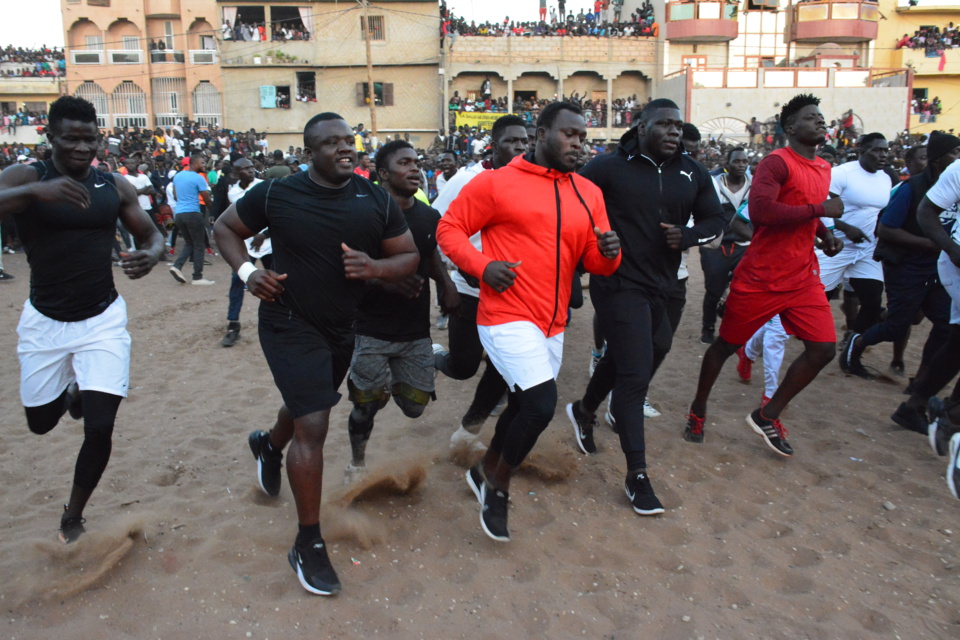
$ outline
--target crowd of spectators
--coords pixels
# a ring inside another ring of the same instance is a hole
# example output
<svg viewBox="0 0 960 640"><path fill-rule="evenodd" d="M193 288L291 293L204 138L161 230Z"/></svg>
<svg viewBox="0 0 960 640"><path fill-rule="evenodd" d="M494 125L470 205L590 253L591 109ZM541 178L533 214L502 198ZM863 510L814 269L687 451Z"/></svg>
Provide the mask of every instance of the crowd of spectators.
<svg viewBox="0 0 960 640"><path fill-rule="evenodd" d="M582 110L589 128L607 128L607 99L591 99L576 92L569 96L555 97L548 99L524 98L517 97L511 106L507 97L494 98L489 95L489 80L485 80L481 86L481 91L477 98L464 98L459 95L459 91L455 91L448 106L451 128L454 124L456 113L512 113L522 116L528 124L533 125L536 121L541 110L550 103L560 100L576 103ZM630 127L632 112L642 105L635 94L629 97L614 99L612 106L613 127Z"/></svg>
<svg viewBox="0 0 960 640"><path fill-rule="evenodd" d="M447 10L445 4L441 3L441 40L450 39L450 50L454 49L456 38L460 36L501 37L560 36L627 37L656 37L659 33L659 26L654 17L654 10L649 0L625 19L622 15L623 0L596 0L585 9L581 8L579 13L566 12L565 2L559 1L557 6L550 6L547 18L547 3L541 0L541 20L533 21L511 20L508 15L502 22L469 22Z"/></svg>
<svg viewBox="0 0 960 640"><path fill-rule="evenodd" d="M912 36L905 33L897 43L895 48L924 49L927 56L932 57L939 56L944 49L960 47L960 28L954 26L952 21L945 27L929 26L916 30Z"/></svg>
<svg viewBox="0 0 960 640"><path fill-rule="evenodd" d="M931 100L927 100L924 98L915 98L911 101L912 113L927 116L935 116L942 113L942 104L939 97L935 97Z"/></svg>
<svg viewBox="0 0 960 640"><path fill-rule="evenodd" d="M225 20L221 28L221 38L226 41L267 41L267 28L265 22L253 23L243 23L238 20L234 26L229 20ZM270 28L270 40L282 42L293 40L310 40L311 33L304 29L301 24L287 24L279 22L273 22Z"/></svg>
<svg viewBox="0 0 960 640"><path fill-rule="evenodd" d="M62 48L49 48L44 45L37 49L31 49L16 47L10 45L0 51L0 77L12 78L49 77L65 76L66 70L64 52Z"/></svg>

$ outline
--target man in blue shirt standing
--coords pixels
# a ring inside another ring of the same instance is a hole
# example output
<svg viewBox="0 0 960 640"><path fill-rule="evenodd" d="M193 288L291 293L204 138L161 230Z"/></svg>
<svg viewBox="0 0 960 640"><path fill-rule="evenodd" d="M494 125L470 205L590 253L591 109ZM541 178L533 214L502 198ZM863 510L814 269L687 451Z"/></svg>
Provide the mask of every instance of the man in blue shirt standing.
<svg viewBox="0 0 960 640"><path fill-rule="evenodd" d="M180 255L170 268L171 275L179 282L185 284L187 281L181 270L187 259L192 256L193 264L193 285L211 285L215 282L203 278L204 257L206 233L205 224L200 210L201 200L206 205L212 201L208 183L201 174L205 166L205 158L201 153L191 154L189 168L176 174L173 180L174 194L177 202L174 219L177 228L185 241Z"/></svg>

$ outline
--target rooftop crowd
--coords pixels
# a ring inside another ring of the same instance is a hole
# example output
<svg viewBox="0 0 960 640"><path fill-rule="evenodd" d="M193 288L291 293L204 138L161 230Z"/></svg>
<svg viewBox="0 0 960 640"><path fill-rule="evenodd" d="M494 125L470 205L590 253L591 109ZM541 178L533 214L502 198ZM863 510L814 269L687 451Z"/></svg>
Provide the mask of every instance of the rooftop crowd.
<svg viewBox="0 0 960 640"><path fill-rule="evenodd" d="M960 47L960 28L954 26L952 21L945 27L941 28L936 26L926 27L916 30L912 36L905 33L897 43L895 48L924 49L928 56L939 55L945 49Z"/></svg>
<svg viewBox="0 0 960 640"><path fill-rule="evenodd" d="M44 45L37 49L20 48L9 45L5 48L0 50L0 78L5 77L9 78L50 77L65 76L66 72L64 52L62 48L49 48Z"/></svg>
<svg viewBox="0 0 960 640"><path fill-rule="evenodd" d="M567 12L564 0L548 8L546 0L541 0L540 19L536 21L511 20L507 15L502 22L469 22L447 10L445 4L441 4L442 25L441 30L441 39L451 38L451 51L455 45L455 39L459 36L502 37L561 36L626 37L656 37L659 33L659 26L654 17L654 10L649 0L625 19L622 15L623 0L597 0L575 14L573 10Z"/></svg>

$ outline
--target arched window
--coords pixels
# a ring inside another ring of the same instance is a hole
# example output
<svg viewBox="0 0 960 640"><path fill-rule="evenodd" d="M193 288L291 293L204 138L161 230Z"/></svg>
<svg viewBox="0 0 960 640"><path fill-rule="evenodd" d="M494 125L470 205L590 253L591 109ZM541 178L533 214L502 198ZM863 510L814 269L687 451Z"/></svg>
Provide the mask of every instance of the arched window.
<svg viewBox="0 0 960 640"><path fill-rule="evenodd" d="M193 91L193 119L202 126L209 126L214 125L221 126L222 116L221 97L215 86L210 83L205 81L200 81Z"/></svg>
<svg viewBox="0 0 960 640"><path fill-rule="evenodd" d="M107 128L108 118L110 114L109 103L107 95L99 85L92 81L85 81L79 86L75 92L74 96L84 99L93 104L96 110L97 116L97 127L103 129Z"/></svg>
<svg viewBox="0 0 960 640"><path fill-rule="evenodd" d="M114 126L123 127L131 127L135 125L142 128L147 127L147 104L146 95L142 89L132 81L122 81L114 90L111 96L111 101Z"/></svg>

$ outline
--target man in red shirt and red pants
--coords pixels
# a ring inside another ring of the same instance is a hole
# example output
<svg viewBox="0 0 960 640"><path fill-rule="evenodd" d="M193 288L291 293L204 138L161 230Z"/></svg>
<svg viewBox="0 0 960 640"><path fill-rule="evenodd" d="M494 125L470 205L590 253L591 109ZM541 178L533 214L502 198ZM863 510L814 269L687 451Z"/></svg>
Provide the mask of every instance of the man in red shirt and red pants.
<svg viewBox="0 0 960 640"><path fill-rule="evenodd" d="M753 239L733 277L719 336L704 355L696 395L688 413L684 439L702 444L708 396L725 362L768 320L778 314L786 330L804 342L805 350L790 366L782 383L768 404L746 416L747 423L778 455L789 456L794 454L779 416L790 400L808 385L835 355L836 334L832 313L819 276L819 265L813 250L818 237L826 255L837 255L844 245L819 221L821 217L840 218L844 208L839 198L829 199L830 164L815 155L816 147L825 141L826 128L817 97L800 93L783 107L780 119L788 142L787 146L773 152L758 165L751 192L750 215L754 228Z"/></svg>

